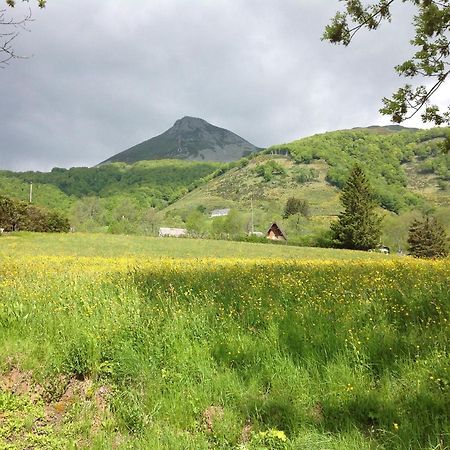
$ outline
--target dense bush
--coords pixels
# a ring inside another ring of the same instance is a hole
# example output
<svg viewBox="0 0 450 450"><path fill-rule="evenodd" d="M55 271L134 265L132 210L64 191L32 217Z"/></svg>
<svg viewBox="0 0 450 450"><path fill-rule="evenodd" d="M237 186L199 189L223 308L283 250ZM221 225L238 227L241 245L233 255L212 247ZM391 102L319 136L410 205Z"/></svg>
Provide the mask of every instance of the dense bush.
<svg viewBox="0 0 450 450"><path fill-rule="evenodd" d="M300 184L301 184L315 180L318 178L318 172L315 170L310 168L300 167L295 171L295 175L294 176L296 181Z"/></svg>
<svg viewBox="0 0 450 450"><path fill-rule="evenodd" d="M299 214L307 218L310 216L310 208L308 200L301 199L294 197L290 197L287 201L284 208L283 217L287 218L292 215Z"/></svg>
<svg viewBox="0 0 450 450"><path fill-rule="evenodd" d="M0 196L0 227L7 231L16 231L20 230L42 232L68 232L70 228L68 219L63 216L58 212L49 210L14 200L4 196Z"/></svg>

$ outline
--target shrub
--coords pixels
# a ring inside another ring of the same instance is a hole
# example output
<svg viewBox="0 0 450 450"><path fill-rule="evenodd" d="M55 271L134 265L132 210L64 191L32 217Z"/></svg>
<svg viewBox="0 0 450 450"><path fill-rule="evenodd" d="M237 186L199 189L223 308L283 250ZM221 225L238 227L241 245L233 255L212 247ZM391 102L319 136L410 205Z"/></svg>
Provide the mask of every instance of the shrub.
<svg viewBox="0 0 450 450"><path fill-rule="evenodd" d="M283 218L287 218L292 215L299 214L307 218L310 216L310 212L309 201L293 197L290 197L287 201L284 209Z"/></svg>

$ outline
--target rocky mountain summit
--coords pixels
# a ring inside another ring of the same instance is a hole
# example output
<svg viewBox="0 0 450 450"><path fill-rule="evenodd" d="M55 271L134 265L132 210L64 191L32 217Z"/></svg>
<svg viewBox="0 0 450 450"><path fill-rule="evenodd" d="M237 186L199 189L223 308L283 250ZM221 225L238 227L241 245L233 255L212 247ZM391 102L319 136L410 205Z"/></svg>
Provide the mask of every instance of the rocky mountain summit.
<svg viewBox="0 0 450 450"><path fill-rule="evenodd" d="M102 163L117 162L133 163L142 160L169 159L180 159L196 161L207 161L228 162L237 160L260 149L231 131L215 126L200 118L186 116L176 121L174 125L162 134L145 141L111 157Z"/></svg>

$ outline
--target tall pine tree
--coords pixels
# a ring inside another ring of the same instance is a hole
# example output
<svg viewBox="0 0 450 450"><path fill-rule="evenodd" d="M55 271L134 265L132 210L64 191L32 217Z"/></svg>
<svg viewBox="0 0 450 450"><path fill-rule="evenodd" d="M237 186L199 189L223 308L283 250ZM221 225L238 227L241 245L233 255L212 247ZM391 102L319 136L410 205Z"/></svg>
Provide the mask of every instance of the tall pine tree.
<svg viewBox="0 0 450 450"><path fill-rule="evenodd" d="M331 229L334 242L340 247L349 249L364 250L368 250L376 247L379 243L381 232L381 218L374 209L378 206L369 183L361 167L355 164L342 190L341 197L341 202L344 207L344 211L340 213L338 221L331 225Z"/></svg>
<svg viewBox="0 0 450 450"><path fill-rule="evenodd" d="M423 220L414 220L409 229L408 241L410 252L413 256L421 258L438 258L448 256L448 239L444 227L439 223L435 217L431 217L427 215Z"/></svg>

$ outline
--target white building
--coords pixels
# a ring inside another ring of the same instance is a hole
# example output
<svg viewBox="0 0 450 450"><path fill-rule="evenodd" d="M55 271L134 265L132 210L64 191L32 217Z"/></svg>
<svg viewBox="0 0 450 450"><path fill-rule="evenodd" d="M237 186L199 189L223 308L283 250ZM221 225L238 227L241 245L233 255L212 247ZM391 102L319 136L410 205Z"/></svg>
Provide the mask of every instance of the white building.
<svg viewBox="0 0 450 450"><path fill-rule="evenodd" d="M210 216L211 218L218 217L223 217L228 215L230 211L230 208L226 208L222 209L216 209L211 212Z"/></svg>
<svg viewBox="0 0 450 450"><path fill-rule="evenodd" d="M159 236L162 237L179 237L186 236L187 234L187 229L179 228L173 228L163 227L159 229Z"/></svg>

